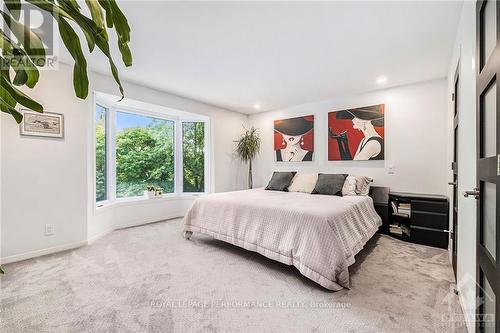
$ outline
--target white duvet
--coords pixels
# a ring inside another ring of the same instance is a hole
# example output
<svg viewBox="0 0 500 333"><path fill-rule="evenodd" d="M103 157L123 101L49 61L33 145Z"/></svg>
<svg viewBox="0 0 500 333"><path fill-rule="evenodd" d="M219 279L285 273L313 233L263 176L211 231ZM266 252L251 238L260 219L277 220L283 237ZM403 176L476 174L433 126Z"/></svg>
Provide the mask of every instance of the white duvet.
<svg viewBox="0 0 500 333"><path fill-rule="evenodd" d="M196 200L184 218L184 230L206 234L218 239L261 254L269 258L289 265L293 265L305 276L330 290L339 290L343 287L349 288L349 276L348 267L355 262L354 257L381 226L381 219L375 211L372 199L367 196L348 196L344 197L290 192L270 191L262 189L249 190L211 194Z"/></svg>

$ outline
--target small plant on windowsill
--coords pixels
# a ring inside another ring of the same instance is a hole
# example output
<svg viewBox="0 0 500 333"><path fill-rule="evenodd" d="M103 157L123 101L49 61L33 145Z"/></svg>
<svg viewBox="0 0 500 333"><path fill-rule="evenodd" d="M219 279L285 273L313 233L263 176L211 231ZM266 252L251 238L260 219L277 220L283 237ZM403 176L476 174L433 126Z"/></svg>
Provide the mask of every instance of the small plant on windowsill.
<svg viewBox="0 0 500 333"><path fill-rule="evenodd" d="M157 187L155 192L155 196L159 198L160 197L162 197L164 190L162 187Z"/></svg>
<svg viewBox="0 0 500 333"><path fill-rule="evenodd" d="M150 185L148 185L147 184L146 189L144 192L144 196L149 199L154 197L156 194L156 190L157 190L154 186Z"/></svg>

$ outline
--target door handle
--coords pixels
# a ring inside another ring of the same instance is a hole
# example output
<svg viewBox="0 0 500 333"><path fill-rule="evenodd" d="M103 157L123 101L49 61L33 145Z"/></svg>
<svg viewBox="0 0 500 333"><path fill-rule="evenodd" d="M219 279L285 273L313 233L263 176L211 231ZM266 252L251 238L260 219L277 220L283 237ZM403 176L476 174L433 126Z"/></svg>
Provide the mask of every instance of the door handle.
<svg viewBox="0 0 500 333"><path fill-rule="evenodd" d="M457 182L448 182L448 185L455 186L459 185L458 184Z"/></svg>
<svg viewBox="0 0 500 333"><path fill-rule="evenodd" d="M464 191L463 193L464 197L474 196L475 199L479 199L480 197L480 190L479 188L475 188L471 191Z"/></svg>

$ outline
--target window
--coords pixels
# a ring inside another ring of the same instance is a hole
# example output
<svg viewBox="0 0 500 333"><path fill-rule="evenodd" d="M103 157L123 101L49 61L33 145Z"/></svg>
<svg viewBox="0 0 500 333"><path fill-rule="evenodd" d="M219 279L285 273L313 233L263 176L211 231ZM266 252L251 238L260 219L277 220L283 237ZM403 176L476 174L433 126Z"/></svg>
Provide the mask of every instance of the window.
<svg viewBox="0 0 500 333"><path fill-rule="evenodd" d="M96 105L95 114L95 168L96 200L97 202L107 200L107 173L106 175L107 167L106 168L107 161L106 151L107 145L107 109L99 105Z"/></svg>
<svg viewBox="0 0 500 333"><path fill-rule="evenodd" d="M182 122L182 129L183 151L183 192L204 192L204 182L205 156L204 152L205 142L205 129L204 131L205 124L202 122Z"/></svg>
<svg viewBox="0 0 500 333"><path fill-rule="evenodd" d="M174 125L173 121L124 112L116 112L116 198L141 196L148 185L162 188L165 193L174 193Z"/></svg>
<svg viewBox="0 0 500 333"><path fill-rule="evenodd" d="M120 105L116 109L108 99L95 105L95 200L100 206L106 203L124 199L142 197L148 185L162 188L164 194L197 193L205 192L207 188L206 182L207 158L206 148L208 117L167 109L163 110L148 104L150 110L138 108L134 105L134 109ZM187 114L190 120L183 121Z"/></svg>

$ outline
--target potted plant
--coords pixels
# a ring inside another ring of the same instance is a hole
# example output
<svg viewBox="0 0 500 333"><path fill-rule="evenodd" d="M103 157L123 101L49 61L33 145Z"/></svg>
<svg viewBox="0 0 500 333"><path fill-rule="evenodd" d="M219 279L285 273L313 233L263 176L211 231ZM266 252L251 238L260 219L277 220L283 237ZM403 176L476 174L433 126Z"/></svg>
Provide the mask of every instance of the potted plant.
<svg viewBox="0 0 500 333"><path fill-rule="evenodd" d="M249 130L245 128L245 132L241 135L239 139L235 141L237 143L236 150L237 155L243 162L248 163L248 187L250 190L253 186L252 167L252 163L253 159L257 156L260 150L261 142L257 129L252 126Z"/></svg>
<svg viewBox="0 0 500 333"><path fill-rule="evenodd" d="M151 185L147 185L146 188L146 190L144 192L144 196L148 199L155 197L156 191L155 187Z"/></svg>
<svg viewBox="0 0 500 333"><path fill-rule="evenodd" d="M157 187L155 192L155 196L157 197L161 197L163 194L164 189L161 187Z"/></svg>

